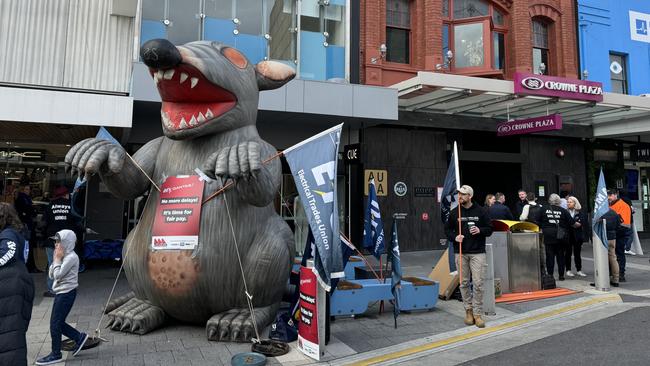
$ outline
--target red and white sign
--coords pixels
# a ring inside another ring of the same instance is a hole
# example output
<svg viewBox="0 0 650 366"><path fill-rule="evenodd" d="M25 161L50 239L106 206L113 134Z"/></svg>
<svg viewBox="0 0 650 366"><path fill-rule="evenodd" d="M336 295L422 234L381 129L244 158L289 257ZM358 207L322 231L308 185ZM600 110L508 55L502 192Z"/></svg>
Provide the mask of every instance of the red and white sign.
<svg viewBox="0 0 650 366"><path fill-rule="evenodd" d="M176 176L167 178L161 187L160 199L157 206L152 231L152 240L151 244L153 250L176 250L180 249L191 250L195 249L198 244L200 226L201 206L203 195L204 182L195 175L189 176Z"/></svg>
<svg viewBox="0 0 650 366"><path fill-rule="evenodd" d="M299 302L298 346L299 349L306 355L316 360L320 360L320 353L319 332L318 319L317 298L318 286L316 276L311 268L301 267L300 271Z"/></svg>
<svg viewBox="0 0 650 366"><path fill-rule="evenodd" d="M603 102L603 94L602 83L593 81L572 79L559 77L517 72L514 76L514 92L517 94L546 96L566 99L585 100L599 102Z"/></svg>

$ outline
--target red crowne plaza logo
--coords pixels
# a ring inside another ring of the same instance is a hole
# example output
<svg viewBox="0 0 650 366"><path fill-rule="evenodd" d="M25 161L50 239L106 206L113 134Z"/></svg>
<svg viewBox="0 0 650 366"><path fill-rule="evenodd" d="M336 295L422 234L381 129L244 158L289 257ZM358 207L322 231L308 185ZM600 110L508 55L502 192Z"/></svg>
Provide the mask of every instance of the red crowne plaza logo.
<svg viewBox="0 0 650 366"><path fill-rule="evenodd" d="M154 238L153 241L153 245L157 247L167 246L167 245L166 241L162 238Z"/></svg>

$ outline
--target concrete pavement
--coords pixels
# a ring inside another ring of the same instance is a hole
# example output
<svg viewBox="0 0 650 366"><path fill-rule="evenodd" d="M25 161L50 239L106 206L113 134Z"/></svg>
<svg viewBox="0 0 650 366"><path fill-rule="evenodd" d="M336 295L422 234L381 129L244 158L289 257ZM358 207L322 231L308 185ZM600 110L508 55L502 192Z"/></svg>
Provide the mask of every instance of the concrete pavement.
<svg viewBox="0 0 650 366"><path fill-rule="evenodd" d="M647 257L628 257L628 282L609 294L597 293L589 285L593 277L571 279L557 284L580 292L575 295L510 305L497 305L497 314L488 318L488 327L477 335L478 328L465 326L462 321L464 314L461 302L455 300L440 301L433 311L405 313L398 317L398 328L394 330L391 307L387 304L384 314L378 314L378 304L373 304L366 315L354 318L336 318L331 327L332 338L324 362L334 365L359 362L365 364L379 356L393 355L378 361L382 364L458 364L488 357L502 360L498 353L529 344L626 312L650 299L650 266ZM68 359L65 365L229 365L232 355L250 350L249 344L207 342L204 327L170 323L167 327L143 336L131 335L102 329L102 336L110 341L97 348L81 352L77 357ZM104 263L90 266L88 270L80 275L80 286L77 300L68 320L81 330L93 332L101 316L101 309L107 298L119 266ZM36 274L37 296L28 333L29 364L50 351L49 314L53 300L39 296L44 290L44 274ZM403 275L427 276L442 253L438 251L402 253ZM295 342L292 351L285 356L269 359L269 364L298 365L314 363L295 349ZM583 270L589 274L593 273L590 245L584 245L583 250ZM115 293L117 297L128 291L128 285L122 274ZM626 302L613 294L643 301ZM395 355L409 349L408 355Z"/></svg>

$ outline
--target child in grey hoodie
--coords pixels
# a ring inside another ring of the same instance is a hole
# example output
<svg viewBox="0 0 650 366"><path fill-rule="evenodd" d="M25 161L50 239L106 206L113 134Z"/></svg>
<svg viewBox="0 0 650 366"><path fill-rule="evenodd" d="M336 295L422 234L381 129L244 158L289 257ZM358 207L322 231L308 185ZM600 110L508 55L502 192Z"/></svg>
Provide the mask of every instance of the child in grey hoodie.
<svg viewBox="0 0 650 366"><path fill-rule="evenodd" d="M52 345L52 350L50 354L36 361L36 365L48 365L57 363L63 361L61 350L61 336L62 334L75 341L76 347L73 352L73 356L76 356L81 350L88 338L87 334L78 331L66 323L65 320L73 305L76 297L76 289L78 286L78 277L79 259L74 251L76 240L76 236L74 232L70 230L61 230L52 237L55 241L55 249L53 262L49 270L49 277L54 280L52 289L55 294L53 309L51 315L50 326L50 330Z"/></svg>

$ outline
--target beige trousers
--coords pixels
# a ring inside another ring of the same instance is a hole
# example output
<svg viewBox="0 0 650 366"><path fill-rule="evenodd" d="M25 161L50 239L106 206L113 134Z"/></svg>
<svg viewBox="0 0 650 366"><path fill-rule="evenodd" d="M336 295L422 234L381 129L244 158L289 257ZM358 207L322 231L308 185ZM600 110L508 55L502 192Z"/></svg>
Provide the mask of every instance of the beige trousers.
<svg viewBox="0 0 650 366"><path fill-rule="evenodd" d="M479 254L463 254L462 259L462 276L459 287L462 297L465 310L473 310L474 315L482 315L483 305L483 280L485 275L486 259L486 253L481 253ZM457 268L460 268L459 260L460 256L456 253L455 258ZM470 278L471 278L473 290L470 290Z"/></svg>
<svg viewBox="0 0 650 366"><path fill-rule="evenodd" d="M610 274L610 278L613 283L619 283L619 267L616 256L615 252L616 240L608 240L608 254Z"/></svg>

